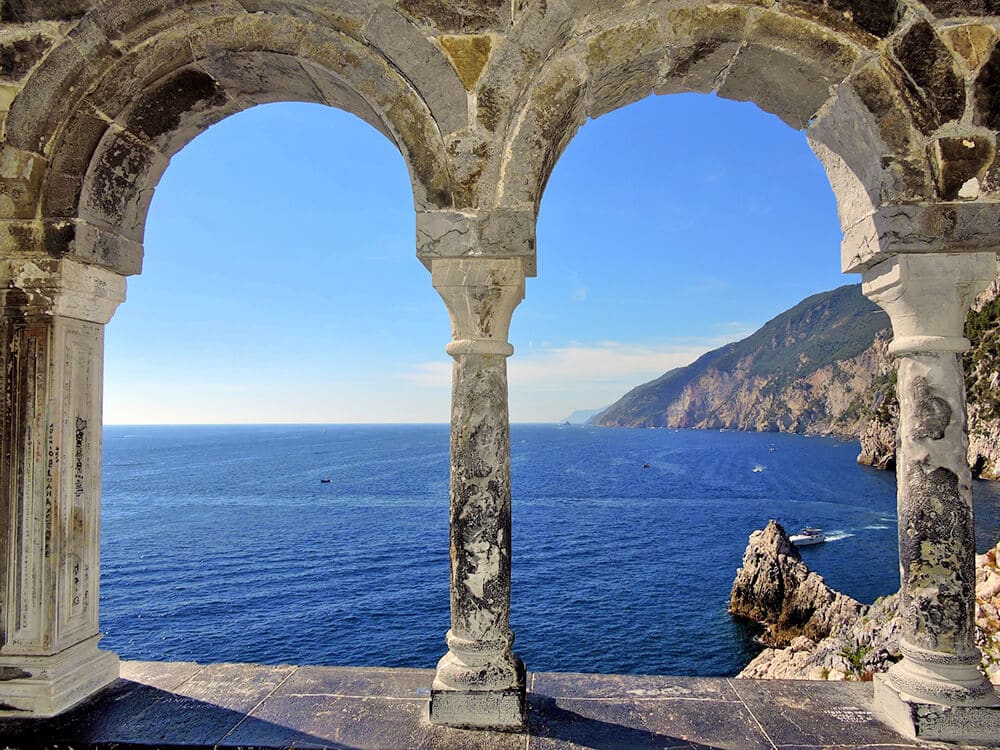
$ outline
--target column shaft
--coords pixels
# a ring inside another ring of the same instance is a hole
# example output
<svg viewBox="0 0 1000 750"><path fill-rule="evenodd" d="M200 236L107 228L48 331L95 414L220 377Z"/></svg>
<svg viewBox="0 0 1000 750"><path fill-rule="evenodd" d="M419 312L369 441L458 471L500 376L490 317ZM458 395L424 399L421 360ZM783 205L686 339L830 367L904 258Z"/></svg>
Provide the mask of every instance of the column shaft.
<svg viewBox="0 0 1000 750"><path fill-rule="evenodd" d="M929 353L912 352L899 357L897 387L900 406L897 465L897 481L901 591L904 633L900 644L905 660L890 672L889 679L900 690L915 697L944 704L995 701L992 689L978 669L981 655L975 644L975 543L970 470L966 458L968 444L963 376L960 355L951 352Z"/></svg>
<svg viewBox="0 0 1000 750"><path fill-rule="evenodd" d="M98 610L103 353L103 326L124 295L124 280L114 274L67 261L5 262L0 270L0 299L3 305L0 321L0 357L4 418L0 438L0 534L5 542L0 557L0 590L4 604L0 625L0 690L0 715L53 716L117 678L117 656L98 650Z"/></svg>
<svg viewBox="0 0 1000 750"><path fill-rule="evenodd" d="M912 737L956 741L993 740L1000 735L1000 702L979 667L981 655L975 644L975 547L971 473L967 464L968 435L964 383L960 354L970 345L963 335L964 319L975 296L998 275L994 253L944 255L899 255L865 272L863 291L889 313L895 335L889 351L897 355L897 390L900 412L897 440L897 501L901 582L900 603L903 622L902 659L883 676L876 676L875 695L877 709L896 729Z"/></svg>
<svg viewBox="0 0 1000 750"><path fill-rule="evenodd" d="M432 691L430 718L434 723L478 727L515 727L524 723L524 667L511 650L514 637L509 628L511 570L511 515L509 423L507 395L506 358L513 350L505 340L512 311L523 295L523 272L518 260L435 260L433 266L434 284L448 305L453 325L453 340L446 349L454 357L451 428L450 532L451 573L450 578L451 627L446 636L449 650L439 663Z"/></svg>

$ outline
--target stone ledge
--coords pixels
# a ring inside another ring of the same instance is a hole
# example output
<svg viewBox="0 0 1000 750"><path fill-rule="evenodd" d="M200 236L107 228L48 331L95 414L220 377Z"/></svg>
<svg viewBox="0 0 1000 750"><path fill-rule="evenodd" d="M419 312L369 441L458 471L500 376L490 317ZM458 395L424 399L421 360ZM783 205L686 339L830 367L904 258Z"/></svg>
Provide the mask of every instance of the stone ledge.
<svg viewBox="0 0 1000 750"><path fill-rule="evenodd" d="M168 746L194 748L383 748L395 750L480 748L494 750L567 750L573 748L734 748L741 750L767 750L832 746L842 750L901 750L938 745L901 737L875 718L871 684L713 678L542 673L528 674L527 727L511 732L458 729L431 724L426 716L434 670L139 662L122 662L121 679L85 703L54 719L0 720L0 748L148 748Z"/></svg>

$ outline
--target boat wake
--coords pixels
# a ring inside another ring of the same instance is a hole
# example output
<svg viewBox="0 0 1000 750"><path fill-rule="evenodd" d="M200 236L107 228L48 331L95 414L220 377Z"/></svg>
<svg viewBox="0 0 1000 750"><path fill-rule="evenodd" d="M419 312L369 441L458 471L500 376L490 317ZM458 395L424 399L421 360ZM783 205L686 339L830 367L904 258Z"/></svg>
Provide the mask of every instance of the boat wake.
<svg viewBox="0 0 1000 750"><path fill-rule="evenodd" d="M854 536L854 534L846 531L840 530L835 530L825 534L827 542L838 541L844 539L849 538Z"/></svg>

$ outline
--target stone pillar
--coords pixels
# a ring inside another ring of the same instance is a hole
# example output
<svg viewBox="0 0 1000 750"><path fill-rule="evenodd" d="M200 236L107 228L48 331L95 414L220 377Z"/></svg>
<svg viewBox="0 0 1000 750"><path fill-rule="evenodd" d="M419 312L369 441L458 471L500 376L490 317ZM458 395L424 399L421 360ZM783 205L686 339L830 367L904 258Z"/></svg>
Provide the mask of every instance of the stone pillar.
<svg viewBox="0 0 1000 750"><path fill-rule="evenodd" d="M480 728L516 728L524 722L525 678L524 666L512 651L513 635L509 628L511 567L511 521L510 450L506 360L514 351L506 339L513 310L524 296L524 273L520 259L438 258L432 260L432 282L449 309L454 337L445 350L454 358L451 421L450 544L451 569L450 580L451 627L446 636L449 651L439 662L431 694L430 719L433 723Z"/></svg>
<svg viewBox="0 0 1000 750"><path fill-rule="evenodd" d="M0 260L0 378L3 400L3 422L0 431L0 654L0 716L54 716L118 678L118 657L98 649L98 610L103 362L103 329L125 294L124 276L69 260L40 258Z"/></svg>
<svg viewBox="0 0 1000 750"><path fill-rule="evenodd" d="M875 681L876 710L895 728L910 737L956 741L996 741L1000 736L1000 701L979 667L981 655L975 644L975 553L971 477L967 461L968 434L961 353L970 347L963 335L964 321L973 299L998 275L995 253L897 255L864 272L863 292L888 312L895 334L889 350L899 358L897 388L900 410L896 458L901 589L900 604L903 613L902 660Z"/></svg>

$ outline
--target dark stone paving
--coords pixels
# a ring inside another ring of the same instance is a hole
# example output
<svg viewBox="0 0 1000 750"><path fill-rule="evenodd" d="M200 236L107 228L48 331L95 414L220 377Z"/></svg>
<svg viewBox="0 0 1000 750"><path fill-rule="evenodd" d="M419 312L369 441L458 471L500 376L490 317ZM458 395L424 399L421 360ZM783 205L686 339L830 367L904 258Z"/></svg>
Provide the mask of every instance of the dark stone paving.
<svg viewBox="0 0 1000 750"><path fill-rule="evenodd" d="M786 681L756 681L704 678L538 673L529 676L529 727L522 733L498 733L451 729L431 725L425 721L432 671L407 669L309 667L218 664L124 662L121 679L90 701L53 720L0 720L0 748L96 748L122 750L133 748L316 748L343 750L558 750L631 750L669 748L752 750L900 750L918 747L958 747L907 741L877 721L871 712L871 684Z"/></svg>

